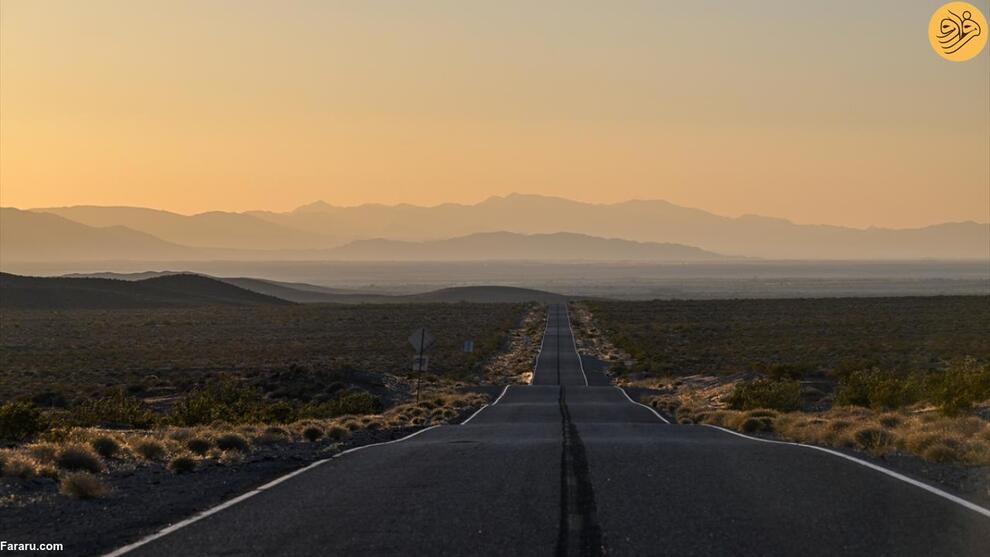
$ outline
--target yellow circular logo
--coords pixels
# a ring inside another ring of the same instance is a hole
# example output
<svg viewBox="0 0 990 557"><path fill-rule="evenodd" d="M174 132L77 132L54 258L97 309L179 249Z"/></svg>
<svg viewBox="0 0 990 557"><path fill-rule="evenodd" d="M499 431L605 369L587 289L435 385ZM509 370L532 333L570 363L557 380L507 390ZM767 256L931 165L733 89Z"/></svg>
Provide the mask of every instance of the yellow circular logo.
<svg viewBox="0 0 990 557"><path fill-rule="evenodd" d="M979 54L983 49L987 41L988 28L986 19L979 9L966 2L950 2L940 7L933 13L929 25L929 39L933 49L942 57L951 61L960 62L968 60Z"/></svg>

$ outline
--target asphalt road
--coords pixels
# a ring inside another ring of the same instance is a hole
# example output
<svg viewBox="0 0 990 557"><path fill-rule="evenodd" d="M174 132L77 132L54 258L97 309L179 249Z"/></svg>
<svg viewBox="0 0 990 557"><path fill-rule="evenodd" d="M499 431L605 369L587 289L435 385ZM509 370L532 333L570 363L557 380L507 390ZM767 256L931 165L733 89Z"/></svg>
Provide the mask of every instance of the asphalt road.
<svg viewBox="0 0 990 557"><path fill-rule="evenodd" d="M564 306L553 306L532 386L515 386L464 425L433 428L401 442L371 447L336 458L130 551L131 555L736 555L990 555L990 519L949 500L856 463L806 448L757 442L704 426L665 425L650 409L631 402L600 373L586 372L576 352Z"/></svg>

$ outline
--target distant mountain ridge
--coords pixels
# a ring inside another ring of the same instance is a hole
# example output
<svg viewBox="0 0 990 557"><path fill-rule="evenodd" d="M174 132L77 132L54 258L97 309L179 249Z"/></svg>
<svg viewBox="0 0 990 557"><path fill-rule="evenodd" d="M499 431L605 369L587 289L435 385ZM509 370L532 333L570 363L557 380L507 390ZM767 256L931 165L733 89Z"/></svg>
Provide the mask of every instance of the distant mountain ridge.
<svg viewBox="0 0 990 557"><path fill-rule="evenodd" d="M260 218L285 225L321 233L338 239L399 238L408 241L438 240L481 232L505 231L526 234L569 232L635 241L683 244L722 254L773 259L980 259L990 258L990 223L946 223L912 229L852 228L838 226L796 224L784 219L751 215L725 217L697 209L678 206L662 200L634 200L611 204L593 204L539 195L513 194L493 197L474 205L446 204L429 207L406 205L385 206L373 204L339 208L319 201L288 213L250 212Z"/></svg>
<svg viewBox="0 0 990 557"><path fill-rule="evenodd" d="M312 249L328 247L329 242L318 234L280 225L246 214L214 211L188 216L156 209L124 207L75 206L37 209L32 211L54 214L79 223L95 227L122 226L149 234L172 243L188 247L255 250L278 249Z"/></svg>
<svg viewBox="0 0 990 557"><path fill-rule="evenodd" d="M9 208L0 208L0 256L5 260L27 261L78 260L91 259L94 254L103 259L136 259L148 253L156 258L177 259L187 257L192 253L189 248L165 241L146 233L122 226L92 227L53 214L25 211Z"/></svg>
<svg viewBox="0 0 990 557"><path fill-rule="evenodd" d="M323 258L322 251L336 249L340 254L356 248L345 246L350 242L379 239L407 242L445 241L483 233L545 234L570 233L594 237L682 245L724 255L778 259L990 259L990 223L959 222L908 229L859 229L826 225L804 225L777 218L750 215L726 217L657 200L636 200L611 204L593 204L546 196L514 194L494 197L473 205L451 203L425 207L403 204L391 206L372 204L350 207L337 207L318 201L284 213L252 211L241 213L206 213L189 216L148 209L121 207L72 207L32 210L33 214L55 215L102 230L108 246L149 243L148 235L166 244L148 248L164 255L148 259L182 259L164 254L182 248L211 249L211 253L195 252L189 257L294 259ZM115 225L146 236L111 240L109 236L124 236L126 231L107 231ZM31 255L30 250L12 251L14 255ZM8 240L2 239L6 256Z"/></svg>

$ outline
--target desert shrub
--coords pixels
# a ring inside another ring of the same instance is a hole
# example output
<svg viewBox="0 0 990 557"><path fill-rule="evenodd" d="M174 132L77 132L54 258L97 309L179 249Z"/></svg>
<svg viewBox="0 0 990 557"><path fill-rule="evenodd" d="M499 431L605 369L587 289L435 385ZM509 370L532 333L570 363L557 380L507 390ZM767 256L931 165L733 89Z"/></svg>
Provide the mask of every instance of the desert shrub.
<svg viewBox="0 0 990 557"><path fill-rule="evenodd" d="M940 440L943 435L937 433L924 431L914 431L907 434L902 440L903 446L909 451L916 454L922 454L930 446Z"/></svg>
<svg viewBox="0 0 990 557"><path fill-rule="evenodd" d="M77 472L65 476L60 483L60 492L64 495L81 499L89 499L102 498L109 494L109 488L104 484L94 475L84 472Z"/></svg>
<svg viewBox="0 0 990 557"><path fill-rule="evenodd" d="M254 438L255 442L263 445L279 443L288 441L290 437L289 431L281 427L268 427L259 435Z"/></svg>
<svg viewBox="0 0 990 557"><path fill-rule="evenodd" d="M247 452L249 448L249 442L242 436L235 433L226 433L217 437L215 442L217 447L222 451L228 451Z"/></svg>
<svg viewBox="0 0 990 557"><path fill-rule="evenodd" d="M836 394L836 405L850 405L881 409L896 409L920 401L923 395L923 385L918 374L903 376L875 369L868 370L861 370L850 373L840 381Z"/></svg>
<svg viewBox="0 0 990 557"><path fill-rule="evenodd" d="M28 440L46 429L47 423L41 411L32 404L25 402L7 402L0 405L0 439L4 439L17 442Z"/></svg>
<svg viewBox="0 0 990 557"><path fill-rule="evenodd" d="M297 420L300 414L299 408L285 400L261 406L257 412L257 416L260 421L278 423L287 423Z"/></svg>
<svg viewBox="0 0 990 557"><path fill-rule="evenodd" d="M28 454L37 462L43 464L49 464L53 463L59 450L59 446L55 444L46 442L40 442L27 446Z"/></svg>
<svg viewBox="0 0 990 557"><path fill-rule="evenodd" d="M333 418L345 415L356 415L379 414L384 408L382 401L377 397L365 391L353 391L343 394L335 399L316 405L311 405L302 412L306 417L321 418ZM426 401L420 405L428 404L431 410L434 405Z"/></svg>
<svg viewBox="0 0 990 557"><path fill-rule="evenodd" d="M876 369L851 372L841 380L836 395L836 403L840 405L852 405L882 409L895 409L926 400L937 406L946 415L957 415L970 409L974 404L990 398L990 365L980 365L972 358L953 361L945 370L927 373L897 374Z"/></svg>
<svg viewBox="0 0 990 557"><path fill-rule="evenodd" d="M188 450L193 453L201 456L206 454L211 449L213 445L210 440L202 437L193 437L186 441L185 445Z"/></svg>
<svg viewBox="0 0 990 557"><path fill-rule="evenodd" d="M779 414L779 412L770 409L762 408L760 409L754 409L746 412L746 417L752 417L761 418L759 417L776 418Z"/></svg>
<svg viewBox="0 0 990 557"><path fill-rule="evenodd" d="M961 459L961 455L958 449L947 444L941 441L936 441L924 449L921 453L922 458L928 461L940 463L956 462Z"/></svg>
<svg viewBox="0 0 990 557"><path fill-rule="evenodd" d="M652 398L648 401L649 405L656 409L670 413L674 413L681 405L681 401L676 397L669 395L661 395Z"/></svg>
<svg viewBox="0 0 990 557"><path fill-rule="evenodd" d="M739 427L741 431L748 433L767 431L773 431L773 419L770 417L748 417L743 420Z"/></svg>
<svg viewBox="0 0 990 557"><path fill-rule="evenodd" d="M181 455L172 459L169 463L167 467L170 471L176 474L182 474L194 471L196 467L196 460L187 455Z"/></svg>
<svg viewBox="0 0 990 557"><path fill-rule="evenodd" d="M131 445L131 449L135 454L148 461L155 461L162 460L166 455L166 448L162 443L152 438L144 438L134 441Z"/></svg>
<svg viewBox="0 0 990 557"><path fill-rule="evenodd" d="M754 381L738 383L727 399L728 406L734 410L769 409L781 411L792 411L800 409L801 403L800 384L795 381L774 381L763 379L758 379Z"/></svg>
<svg viewBox="0 0 990 557"><path fill-rule="evenodd" d="M100 456L107 459L113 458L120 452L121 446L113 437L106 435L100 435L90 441L90 444L94 451Z"/></svg>
<svg viewBox="0 0 990 557"><path fill-rule="evenodd" d="M12 455L5 458L2 468L2 476L7 477L25 479L29 479L38 474L38 467L36 463L29 458L22 455Z"/></svg>
<svg viewBox="0 0 990 557"><path fill-rule="evenodd" d="M150 428L155 424L156 416L143 402L118 391L114 396L87 401L73 411L73 420L77 425L90 426L109 425L142 429Z"/></svg>
<svg viewBox="0 0 990 557"><path fill-rule="evenodd" d="M334 416L349 414L379 414L383 409L383 404L379 398L365 391L359 391L346 394L332 402L336 403L337 407Z"/></svg>
<svg viewBox="0 0 990 557"><path fill-rule="evenodd" d="M175 425L190 426L209 424L216 421L225 421L231 423L242 423L256 420L263 401L257 390L228 381L222 381L192 392L187 397L176 404L169 413L169 421Z"/></svg>
<svg viewBox="0 0 990 557"><path fill-rule="evenodd" d="M969 358L952 362L944 372L929 374L926 383L926 394L928 399L937 406L944 413L950 415L958 414L968 410L976 403L990 399L990 365L979 365L973 358Z"/></svg>
<svg viewBox="0 0 990 557"><path fill-rule="evenodd" d="M188 440L194 436L194 432L191 428L175 428L171 430L168 434L169 439L179 442L184 442Z"/></svg>
<svg viewBox="0 0 990 557"><path fill-rule="evenodd" d="M857 429L852 432L852 438L858 446L864 449L872 451L880 451L892 445L896 438L887 430L877 427L868 425Z"/></svg>
<svg viewBox="0 0 990 557"><path fill-rule="evenodd" d="M902 377L890 372L874 369L851 372L841 380L835 394L835 403L842 406L862 406L868 408L873 408L890 410L918 402L921 398L921 384L915 376Z"/></svg>
<svg viewBox="0 0 990 557"><path fill-rule="evenodd" d="M56 454L54 462L59 469L71 471L82 471L94 473L99 473L104 468L99 457L93 450L86 446L82 445L70 445L63 448Z"/></svg>
<svg viewBox="0 0 990 557"><path fill-rule="evenodd" d="M314 442L320 439L324 434L323 430L317 426L312 425L303 429L302 434L307 441Z"/></svg>
<svg viewBox="0 0 990 557"><path fill-rule="evenodd" d="M884 427L890 429L895 428L903 423L903 418L897 414L891 413L881 415L878 419L879 424Z"/></svg>
<svg viewBox="0 0 990 557"><path fill-rule="evenodd" d="M351 434L347 428L337 425L328 427L326 431L326 436L330 439L334 441L341 441L345 440L349 438Z"/></svg>
<svg viewBox="0 0 990 557"><path fill-rule="evenodd" d="M775 363L755 366L756 370L764 373L772 379L777 381L794 380L799 380L811 371L810 366L797 364Z"/></svg>

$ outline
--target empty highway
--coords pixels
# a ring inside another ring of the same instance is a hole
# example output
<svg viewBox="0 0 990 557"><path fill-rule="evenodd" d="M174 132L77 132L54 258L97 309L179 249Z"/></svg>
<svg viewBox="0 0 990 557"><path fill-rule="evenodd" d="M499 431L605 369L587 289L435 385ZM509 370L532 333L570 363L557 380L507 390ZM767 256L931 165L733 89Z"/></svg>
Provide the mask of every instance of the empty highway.
<svg viewBox="0 0 990 557"><path fill-rule="evenodd" d="M804 447L755 441L709 427L669 425L650 409L632 402L602 374L586 371L577 355L565 306L551 306L533 385L508 387L499 399L462 425L434 427L398 442L359 449L329 460L118 552L136 556L213 555L604 555L986 555L990 544L990 518L973 509L852 461Z"/></svg>

